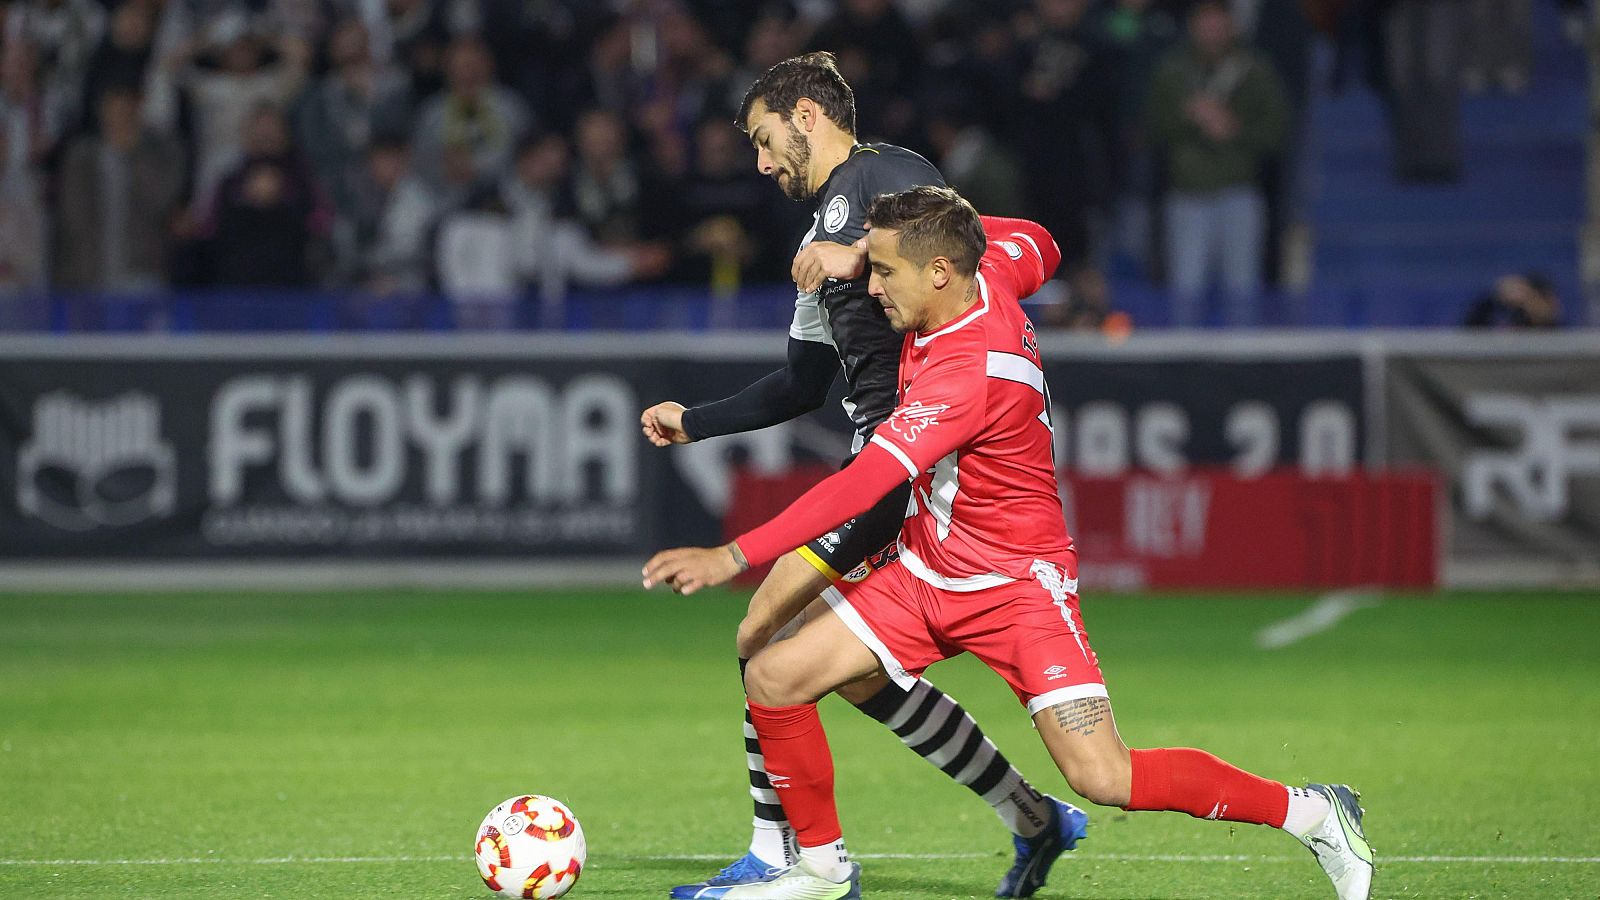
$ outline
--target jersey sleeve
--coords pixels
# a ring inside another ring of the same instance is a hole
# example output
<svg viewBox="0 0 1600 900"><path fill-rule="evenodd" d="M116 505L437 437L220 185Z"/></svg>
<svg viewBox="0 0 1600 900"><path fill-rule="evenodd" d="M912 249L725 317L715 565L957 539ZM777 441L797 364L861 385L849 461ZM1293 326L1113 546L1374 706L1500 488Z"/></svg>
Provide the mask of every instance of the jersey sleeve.
<svg viewBox="0 0 1600 900"><path fill-rule="evenodd" d="M1019 299L1033 294L1053 275L1062 258L1061 251L1047 230L1033 221L1022 219L982 216L981 220L988 240L988 245L983 261L988 271L1005 280L1014 290Z"/></svg>
<svg viewBox="0 0 1600 900"><path fill-rule="evenodd" d="M987 385L986 354L974 344L972 349L960 349L933 361L918 374L907 389L900 405L874 432L869 444L883 449L896 459L911 478L932 467L942 458L970 441L979 431L983 422Z"/></svg>
<svg viewBox="0 0 1600 900"><path fill-rule="evenodd" d="M823 405L839 370L839 362L832 349L820 343L791 339L788 344L787 365L783 368L768 375L731 397L685 410L682 417L682 426L686 434L693 440L760 429L796 418Z"/></svg>
<svg viewBox="0 0 1600 900"><path fill-rule="evenodd" d="M778 516L736 538L734 542L752 566L763 565L821 535L833 530L869 509L897 485L908 479L899 463L882 448L868 446L843 469L830 476L803 495Z"/></svg>
<svg viewBox="0 0 1600 900"><path fill-rule="evenodd" d="M871 440L848 466L818 484L775 518L734 540L751 565L762 565L866 511L896 485L912 479L976 436L983 422L987 379L986 358L975 352L958 352L925 368L913 382L905 401L876 431Z"/></svg>
<svg viewBox="0 0 1600 900"><path fill-rule="evenodd" d="M795 312L791 321L789 333L792 340L822 344L833 347L833 340L823 310L814 293L798 293L795 302Z"/></svg>
<svg viewBox="0 0 1600 900"><path fill-rule="evenodd" d="M827 184L825 195L820 200L816 237L850 246L866 234L867 213L874 198L883 193L895 193L923 185L944 186L945 182L937 168L919 155L897 147L858 146L851 155L850 164L841 166Z"/></svg>

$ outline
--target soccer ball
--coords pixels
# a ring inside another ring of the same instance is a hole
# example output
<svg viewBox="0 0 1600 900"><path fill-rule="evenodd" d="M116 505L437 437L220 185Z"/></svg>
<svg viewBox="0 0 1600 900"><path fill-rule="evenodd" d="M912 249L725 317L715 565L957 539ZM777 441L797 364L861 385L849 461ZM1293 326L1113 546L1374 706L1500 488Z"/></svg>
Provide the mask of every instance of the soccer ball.
<svg viewBox="0 0 1600 900"><path fill-rule="evenodd" d="M522 795L508 799L491 810L479 828L475 845L475 857L480 874L488 887L499 895L536 900L563 897L576 884L586 858L585 838L577 819L565 805L551 798L538 795Z"/></svg>

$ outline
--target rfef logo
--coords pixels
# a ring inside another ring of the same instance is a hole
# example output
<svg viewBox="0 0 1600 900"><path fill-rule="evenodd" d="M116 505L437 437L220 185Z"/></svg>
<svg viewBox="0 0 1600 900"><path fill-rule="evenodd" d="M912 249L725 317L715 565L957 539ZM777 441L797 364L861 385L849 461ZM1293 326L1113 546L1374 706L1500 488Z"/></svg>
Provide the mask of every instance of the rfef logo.
<svg viewBox="0 0 1600 900"><path fill-rule="evenodd" d="M1520 515L1537 522L1556 522L1566 517L1571 499L1570 482L1578 478L1600 476L1600 394L1533 397L1502 393L1481 393L1468 396L1463 406L1467 422L1492 436L1497 449L1475 448L1467 454L1462 470L1463 499L1467 516L1480 520L1490 518L1501 497L1509 501Z"/></svg>

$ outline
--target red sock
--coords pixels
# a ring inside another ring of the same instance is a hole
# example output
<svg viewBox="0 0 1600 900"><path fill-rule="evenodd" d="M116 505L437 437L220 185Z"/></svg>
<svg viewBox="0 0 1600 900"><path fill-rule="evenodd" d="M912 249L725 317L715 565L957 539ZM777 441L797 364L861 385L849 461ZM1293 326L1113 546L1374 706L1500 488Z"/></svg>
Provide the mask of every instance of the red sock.
<svg viewBox="0 0 1600 900"><path fill-rule="evenodd" d="M1288 790L1283 784L1265 779L1237 768L1207 752L1186 748L1132 750L1132 783L1130 801L1125 808L1130 811L1155 810L1181 811L1198 818L1214 819L1282 827L1288 808Z"/></svg>
<svg viewBox="0 0 1600 900"><path fill-rule="evenodd" d="M749 709L771 782L802 847L816 847L833 843L842 837L834 796L834 770L830 750L815 703L781 707L765 707L750 700Z"/></svg>

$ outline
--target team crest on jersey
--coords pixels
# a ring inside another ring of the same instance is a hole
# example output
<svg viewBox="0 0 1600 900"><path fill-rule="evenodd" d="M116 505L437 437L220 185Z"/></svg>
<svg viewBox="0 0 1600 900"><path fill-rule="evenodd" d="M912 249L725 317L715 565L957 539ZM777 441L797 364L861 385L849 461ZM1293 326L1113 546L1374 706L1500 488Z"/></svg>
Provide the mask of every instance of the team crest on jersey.
<svg viewBox="0 0 1600 900"><path fill-rule="evenodd" d="M842 580L847 583L856 584L866 579L873 571L872 567L867 562L863 562L849 572L842 576Z"/></svg>
<svg viewBox="0 0 1600 900"><path fill-rule="evenodd" d="M847 198L842 195L837 195L830 201L822 217L822 224L825 231L831 234L839 232L847 222L849 214L849 206Z"/></svg>
<svg viewBox="0 0 1600 900"><path fill-rule="evenodd" d="M908 405L897 409L888 420L892 430L903 436L907 443L914 443L922 432L940 423L938 417L951 408L945 404L924 405L921 401L916 401Z"/></svg>
<svg viewBox="0 0 1600 900"><path fill-rule="evenodd" d="M998 241L997 244L1012 260L1021 260L1023 253L1021 247L1017 243L1009 241Z"/></svg>

